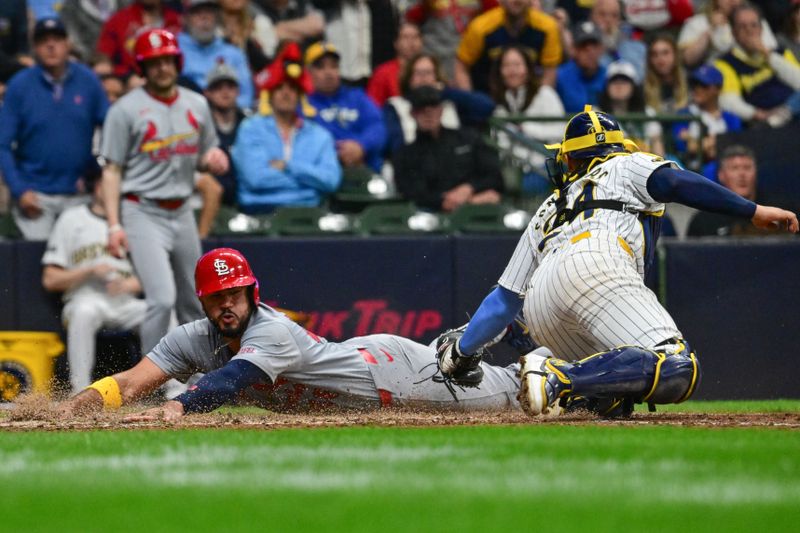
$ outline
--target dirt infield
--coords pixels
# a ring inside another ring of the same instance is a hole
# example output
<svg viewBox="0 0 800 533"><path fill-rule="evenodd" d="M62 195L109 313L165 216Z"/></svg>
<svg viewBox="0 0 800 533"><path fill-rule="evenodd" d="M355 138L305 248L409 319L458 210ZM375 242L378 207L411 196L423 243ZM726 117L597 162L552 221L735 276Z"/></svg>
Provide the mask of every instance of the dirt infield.
<svg viewBox="0 0 800 533"><path fill-rule="evenodd" d="M176 422L161 421L128 423L124 421L124 413L104 413L66 419L57 414L52 404L39 398L29 398L19 403L15 409L0 415L0 431L66 431L187 428L259 429L268 430L293 428L342 427L354 426L407 427L550 424L569 425L641 426L660 425L714 428L729 427L762 427L800 430L800 413L683 413L665 412L661 413L635 412L631 418L609 420L601 419L585 414L573 414L556 418L531 418L521 412L437 412L406 409L386 409L378 411L301 414L286 414L269 412L240 414L236 413L215 413L188 416Z"/></svg>

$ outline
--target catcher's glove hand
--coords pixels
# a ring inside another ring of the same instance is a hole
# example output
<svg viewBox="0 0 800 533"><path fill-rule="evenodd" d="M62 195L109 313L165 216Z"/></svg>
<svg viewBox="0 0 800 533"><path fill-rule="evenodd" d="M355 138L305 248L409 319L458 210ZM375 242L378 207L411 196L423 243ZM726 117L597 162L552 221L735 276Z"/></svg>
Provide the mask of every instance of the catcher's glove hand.
<svg viewBox="0 0 800 533"><path fill-rule="evenodd" d="M462 354L458 346L458 342L463 335L465 327L445 331L436 339L435 346L437 353L437 360L440 371L445 378L462 387L476 387L481 383L484 373L480 366L483 350L471 356Z"/></svg>

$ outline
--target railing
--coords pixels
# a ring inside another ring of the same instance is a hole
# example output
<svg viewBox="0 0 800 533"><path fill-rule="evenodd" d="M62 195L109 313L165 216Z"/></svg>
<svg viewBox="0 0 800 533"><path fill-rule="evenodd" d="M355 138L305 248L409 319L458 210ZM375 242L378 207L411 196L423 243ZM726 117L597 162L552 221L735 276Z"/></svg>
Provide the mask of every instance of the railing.
<svg viewBox="0 0 800 533"><path fill-rule="evenodd" d="M527 204L526 199L532 196L537 199L544 194L544 190L526 190L523 184L523 179L532 174L546 181L547 173L544 162L547 157L553 157L553 152L546 149L543 142L530 138L513 126L528 122L561 122L565 125L573 115L558 116L526 116L492 117L489 121L490 128L488 142L498 150L503 170L507 192L522 204ZM655 152L670 158L677 158L682 165L692 170L700 170L702 163L701 158L695 157L688 160L677 148L678 141L673 134L673 126L677 123L698 123L701 139L708 131L698 115L657 115L653 116L641 113L615 115L626 134L639 145L642 150ZM643 134L648 127L657 132L656 123L660 128L660 145L655 147L649 145L647 138L642 139L639 134Z"/></svg>

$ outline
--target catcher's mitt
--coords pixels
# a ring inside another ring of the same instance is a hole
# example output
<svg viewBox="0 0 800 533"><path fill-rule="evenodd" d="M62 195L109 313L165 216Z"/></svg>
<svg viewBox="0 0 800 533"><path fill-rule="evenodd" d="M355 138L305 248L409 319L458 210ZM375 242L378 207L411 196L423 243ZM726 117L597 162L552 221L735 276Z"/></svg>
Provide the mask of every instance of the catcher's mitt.
<svg viewBox="0 0 800 533"><path fill-rule="evenodd" d="M480 366L483 349L471 356L462 354L459 349L458 342L463 335L466 326L446 331L437 338L435 344L438 366L443 376L457 385L464 387L477 387L481 383L484 373Z"/></svg>

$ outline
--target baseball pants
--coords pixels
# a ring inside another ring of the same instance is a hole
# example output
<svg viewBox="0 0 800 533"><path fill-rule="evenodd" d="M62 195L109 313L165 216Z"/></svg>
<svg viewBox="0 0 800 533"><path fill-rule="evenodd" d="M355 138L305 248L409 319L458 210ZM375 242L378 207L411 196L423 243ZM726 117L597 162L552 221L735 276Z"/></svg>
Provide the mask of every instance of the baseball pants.
<svg viewBox="0 0 800 533"><path fill-rule="evenodd" d="M531 329L533 339L539 344L551 348L556 357L567 360L575 360L622 345L631 345L650 348L667 339L682 336L667 311L660 305L655 294L646 287L636 268L635 260L621 246L616 236L594 234L589 238L567 244L549 254L534 273L524 302L524 316Z"/></svg>
<svg viewBox="0 0 800 533"><path fill-rule="evenodd" d="M121 219L128 237L131 259L144 291L147 308L146 316L141 327L141 345L143 353L148 353L168 331L171 311L174 307L180 324L199 319L204 316L194 288L194 268L201 254L201 247L193 214L187 203L177 210L166 210L148 203L123 200L121 206Z"/></svg>
<svg viewBox="0 0 800 533"><path fill-rule="evenodd" d="M99 294L78 295L65 305L62 315L67 332L67 350L70 369L70 381L74 395L91 384L91 376L95 361L96 347L95 337L98 331L104 327L127 330L139 326L145 318L146 304L144 300L131 297L115 297Z"/></svg>

